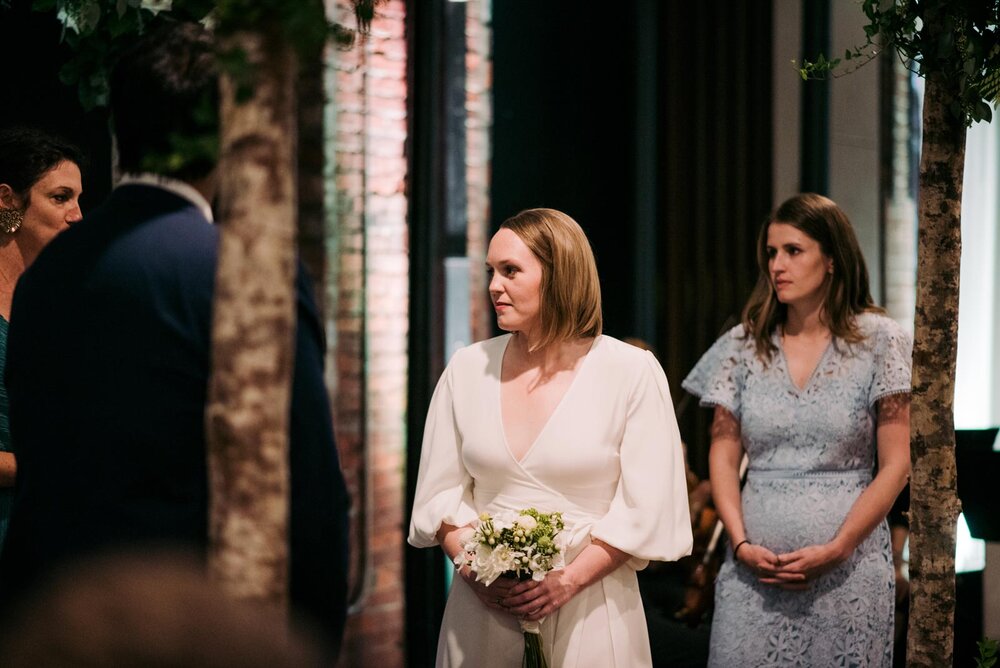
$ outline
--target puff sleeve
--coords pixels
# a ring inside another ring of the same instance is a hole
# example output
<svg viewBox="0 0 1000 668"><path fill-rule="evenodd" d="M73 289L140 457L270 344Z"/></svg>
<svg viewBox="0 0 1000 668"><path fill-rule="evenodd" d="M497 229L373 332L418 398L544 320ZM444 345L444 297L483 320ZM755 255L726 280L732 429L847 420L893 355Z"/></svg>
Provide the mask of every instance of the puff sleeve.
<svg viewBox="0 0 1000 668"><path fill-rule="evenodd" d="M453 391L454 359L440 379L431 400L423 434L421 454L415 495L409 531L408 542L415 547L429 547L439 544L436 535L443 523L459 526L467 525L477 517L472 496L472 479L461 458L462 439L458 429L454 413Z"/></svg>
<svg viewBox="0 0 1000 668"><path fill-rule="evenodd" d="M617 489L607 513L591 528L591 535L631 555L633 567L642 568L645 560L675 560L691 552L692 538L682 447L666 377L660 365L648 351L637 359L637 374L628 401L625 426L619 452L621 473Z"/></svg>
<svg viewBox="0 0 1000 668"><path fill-rule="evenodd" d="M874 364L872 382L869 392L869 407L874 406L878 400L893 394L907 393L911 391L911 375L912 341L908 333L895 321L886 317L880 317L878 321L878 329L875 337Z"/></svg>
<svg viewBox="0 0 1000 668"><path fill-rule="evenodd" d="M742 325L737 325L721 336L702 357L682 383L682 388L699 398L701 406L723 406L739 420L741 413L741 398L745 369L741 353L746 344Z"/></svg>

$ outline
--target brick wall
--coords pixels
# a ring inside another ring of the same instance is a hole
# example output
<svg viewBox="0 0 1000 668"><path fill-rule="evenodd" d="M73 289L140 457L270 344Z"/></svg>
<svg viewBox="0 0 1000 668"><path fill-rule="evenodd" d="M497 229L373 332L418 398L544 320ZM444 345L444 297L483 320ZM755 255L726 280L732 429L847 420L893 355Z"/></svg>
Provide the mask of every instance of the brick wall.
<svg viewBox="0 0 1000 668"><path fill-rule="evenodd" d="M323 115L325 158L325 219L317 235L315 209L302 220L303 256L320 283L328 340L328 384L333 402L336 436L352 501L351 592L355 602L349 617L341 666L404 666L403 542L405 538L405 433L408 307L406 107L407 83L405 0L391 0L378 6L370 38L347 49L329 49L324 74L327 103ZM492 311L487 308L484 262L489 221L490 127L492 122L489 0L470 0L467 7L467 110L468 252L472 267L472 331L476 341L491 335ZM327 0L328 16L351 27L355 20L348 0ZM311 155L316 133L303 135L305 155ZM315 112L306 109L299 114L315 127L318 122ZM316 177L301 175L316 190ZM315 161L299 164L303 171Z"/></svg>
<svg viewBox="0 0 1000 668"><path fill-rule="evenodd" d="M492 121L492 40L490 6L490 0L469 0L466 7L466 108L467 112L466 167L468 214L468 234L467 251L470 267L470 312L472 337L475 342L492 336L493 313L486 296L487 286L484 262L489 239L491 158L490 136Z"/></svg>
<svg viewBox="0 0 1000 668"><path fill-rule="evenodd" d="M348 49L330 49L327 60L326 85L328 102L326 112L327 202L325 291L330 366L328 381L333 399L335 426L345 474L352 498L351 593L354 604L349 617L341 665L399 666L403 664L403 620L402 553L405 479L403 470L408 288L405 182L406 92L405 2L392 0L380 5L369 38ZM328 15L342 24L354 26L353 13L347 0L327 0Z"/></svg>

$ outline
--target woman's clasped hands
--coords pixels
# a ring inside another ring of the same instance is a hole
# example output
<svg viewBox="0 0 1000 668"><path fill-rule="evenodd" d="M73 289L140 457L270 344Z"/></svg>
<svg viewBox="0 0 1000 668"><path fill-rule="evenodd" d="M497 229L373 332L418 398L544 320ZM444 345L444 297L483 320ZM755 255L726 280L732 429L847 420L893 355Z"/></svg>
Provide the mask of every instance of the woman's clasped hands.
<svg viewBox="0 0 1000 668"><path fill-rule="evenodd" d="M476 574L469 567L463 567L459 572L461 576L469 585L475 594L486 607L507 613L520 620L529 621L538 621L558 610L576 595L581 588L565 570L550 571L542 581L528 580L520 582L510 577L500 577L488 586L476 579Z"/></svg>
<svg viewBox="0 0 1000 668"><path fill-rule="evenodd" d="M477 580L476 573L467 565L461 567L457 572L469 586L477 597L486 607L504 612L510 612L505 602L511 590L518 582L512 578L500 577L488 585L481 581Z"/></svg>
<svg viewBox="0 0 1000 668"><path fill-rule="evenodd" d="M812 545L779 555L763 546L746 543L738 553L737 560L753 572L761 583L789 590L805 590L820 576L832 570L848 558L834 543Z"/></svg>
<svg viewBox="0 0 1000 668"><path fill-rule="evenodd" d="M532 580L516 583L509 591L504 603L511 614L525 621L538 621L555 612L573 598L582 588L567 570L554 570L546 574L545 578L539 581Z"/></svg>

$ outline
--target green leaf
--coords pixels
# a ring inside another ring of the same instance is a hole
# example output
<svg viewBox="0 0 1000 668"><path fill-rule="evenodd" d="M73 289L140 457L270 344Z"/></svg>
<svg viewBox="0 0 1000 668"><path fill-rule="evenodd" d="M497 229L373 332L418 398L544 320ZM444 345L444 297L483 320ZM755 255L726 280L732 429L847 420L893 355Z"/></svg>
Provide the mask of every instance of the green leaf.
<svg viewBox="0 0 1000 668"><path fill-rule="evenodd" d="M980 642L980 649L981 653L979 658L976 659L976 668L991 668L997 663L997 657L992 655L988 655L983 652L982 645Z"/></svg>
<svg viewBox="0 0 1000 668"><path fill-rule="evenodd" d="M986 75L977 90L983 99L995 103L1000 102L1000 66Z"/></svg>
<svg viewBox="0 0 1000 668"><path fill-rule="evenodd" d="M939 59L946 60L954 52L954 33L947 31L941 34L937 49L937 55Z"/></svg>
<svg viewBox="0 0 1000 668"><path fill-rule="evenodd" d="M965 114L961 105L958 101L951 101L948 106L950 112L955 118L960 119L964 119Z"/></svg>
<svg viewBox="0 0 1000 668"><path fill-rule="evenodd" d="M101 8L98 0L87 0L79 7L79 32L84 33L93 32L99 24L101 17Z"/></svg>
<svg viewBox="0 0 1000 668"><path fill-rule="evenodd" d="M977 102L976 107L980 119L986 122L990 122L992 119L992 111L989 104L981 100Z"/></svg>
<svg viewBox="0 0 1000 668"><path fill-rule="evenodd" d="M79 75L77 70L71 68L72 63L68 63L59 71L59 76L60 82L66 85L74 85L79 79Z"/></svg>
<svg viewBox="0 0 1000 668"><path fill-rule="evenodd" d="M996 640L989 638L984 638L984 640L976 642L979 649L980 659L989 659L997 656L1000 643Z"/></svg>

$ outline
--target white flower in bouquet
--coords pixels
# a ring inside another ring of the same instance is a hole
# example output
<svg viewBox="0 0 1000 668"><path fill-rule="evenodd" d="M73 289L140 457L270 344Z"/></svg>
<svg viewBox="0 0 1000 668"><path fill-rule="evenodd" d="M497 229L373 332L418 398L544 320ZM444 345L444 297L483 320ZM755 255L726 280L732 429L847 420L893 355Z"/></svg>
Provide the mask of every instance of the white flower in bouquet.
<svg viewBox="0 0 1000 668"><path fill-rule="evenodd" d="M511 511L501 511L497 513L489 520L491 528L496 536L503 533L503 532L513 528L517 515Z"/></svg>
<svg viewBox="0 0 1000 668"><path fill-rule="evenodd" d="M515 554L505 545L500 545L493 547L481 544L477 544L474 549L474 558L471 563L471 567L476 573L476 579L483 582L488 586L506 572L514 570L514 565Z"/></svg>

